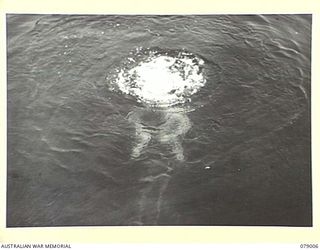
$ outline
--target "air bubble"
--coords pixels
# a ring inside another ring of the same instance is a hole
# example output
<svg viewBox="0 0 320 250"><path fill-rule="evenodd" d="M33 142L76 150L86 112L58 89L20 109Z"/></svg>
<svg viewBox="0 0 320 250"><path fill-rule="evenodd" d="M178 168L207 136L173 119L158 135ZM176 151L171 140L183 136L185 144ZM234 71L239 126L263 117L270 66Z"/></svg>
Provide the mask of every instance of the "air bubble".
<svg viewBox="0 0 320 250"><path fill-rule="evenodd" d="M140 53L141 46L136 49L136 56L128 57L122 67L115 69L116 75L112 81L121 92L137 97L137 101L146 103L153 106L172 106L181 103L191 102L191 96L199 91L205 84L206 80L202 70L199 72L201 59L191 53L178 51L178 52L152 50L148 48Z"/></svg>

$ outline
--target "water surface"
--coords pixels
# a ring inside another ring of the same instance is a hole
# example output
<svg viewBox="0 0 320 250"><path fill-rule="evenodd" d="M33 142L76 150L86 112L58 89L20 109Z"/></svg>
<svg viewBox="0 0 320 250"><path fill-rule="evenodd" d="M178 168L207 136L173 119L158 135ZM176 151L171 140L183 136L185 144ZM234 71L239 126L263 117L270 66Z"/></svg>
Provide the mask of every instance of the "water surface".
<svg viewBox="0 0 320 250"><path fill-rule="evenodd" d="M9 14L7 18L8 161L7 226L133 225L271 225L308 226L312 225L311 186L310 90L311 52L311 15L223 15L201 16L129 16L27 15ZM174 63L181 52L196 60L183 59L182 63ZM188 86L185 90L180 83L181 71ZM150 59L152 53L160 54L162 59ZM145 87L149 92L137 92L137 87ZM159 86L163 81L164 85L155 92L153 86Z"/></svg>

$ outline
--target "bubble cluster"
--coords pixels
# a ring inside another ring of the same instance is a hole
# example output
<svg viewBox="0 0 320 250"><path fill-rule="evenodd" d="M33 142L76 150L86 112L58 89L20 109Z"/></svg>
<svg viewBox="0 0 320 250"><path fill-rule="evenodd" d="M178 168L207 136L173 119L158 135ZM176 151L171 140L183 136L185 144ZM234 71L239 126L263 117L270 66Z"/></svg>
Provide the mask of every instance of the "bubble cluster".
<svg viewBox="0 0 320 250"><path fill-rule="evenodd" d="M197 92L205 85L206 81L204 74L204 61L200 58L186 51L165 51L151 50L141 51L139 50L137 54L127 58L123 66L118 69L111 83L112 89L116 89L126 94L136 97L138 101L157 106L167 107L182 103L188 102L191 96Z"/></svg>

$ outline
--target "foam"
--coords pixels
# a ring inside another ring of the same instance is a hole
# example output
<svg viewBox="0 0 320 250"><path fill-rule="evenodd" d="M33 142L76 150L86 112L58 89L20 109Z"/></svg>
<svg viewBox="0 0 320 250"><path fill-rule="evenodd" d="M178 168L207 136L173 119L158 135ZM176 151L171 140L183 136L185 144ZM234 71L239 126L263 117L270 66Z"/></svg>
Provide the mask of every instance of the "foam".
<svg viewBox="0 0 320 250"><path fill-rule="evenodd" d="M115 82L121 92L134 96L140 101L150 104L161 106L171 106L189 101L189 98L205 85L206 80L202 72L202 68L205 61L189 53L183 53L185 52L172 56L165 54L159 54L151 53L141 61L137 63L132 67L127 69L125 68L120 69L117 75ZM133 61L131 57L129 61Z"/></svg>

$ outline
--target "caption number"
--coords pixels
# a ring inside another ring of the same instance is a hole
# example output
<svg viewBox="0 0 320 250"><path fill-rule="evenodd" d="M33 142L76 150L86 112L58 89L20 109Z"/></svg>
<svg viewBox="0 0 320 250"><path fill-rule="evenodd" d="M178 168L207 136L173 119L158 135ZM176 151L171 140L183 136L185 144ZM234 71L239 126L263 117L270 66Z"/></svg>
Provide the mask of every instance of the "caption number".
<svg viewBox="0 0 320 250"><path fill-rule="evenodd" d="M310 249L314 248L312 249L318 248L318 244L300 244L300 248Z"/></svg>

